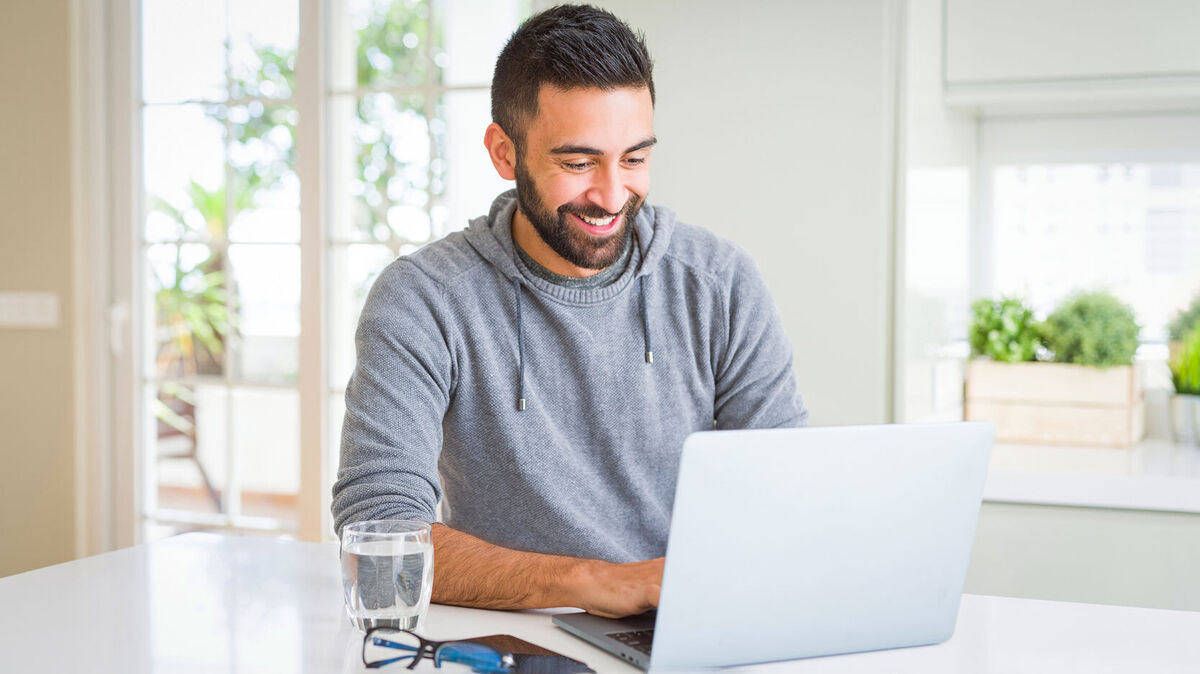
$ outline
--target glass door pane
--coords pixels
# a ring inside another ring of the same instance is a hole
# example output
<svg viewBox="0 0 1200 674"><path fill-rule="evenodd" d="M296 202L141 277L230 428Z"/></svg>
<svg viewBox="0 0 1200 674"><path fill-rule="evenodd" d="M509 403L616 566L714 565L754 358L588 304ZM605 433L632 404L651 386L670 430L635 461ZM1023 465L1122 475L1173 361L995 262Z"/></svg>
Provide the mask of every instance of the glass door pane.
<svg viewBox="0 0 1200 674"><path fill-rule="evenodd" d="M283 532L296 529L299 480L297 371L299 367L300 192L295 170L295 133L300 118L292 101L298 34L298 0L266 0L246 3L143 0L143 187L142 258L144 271L141 313L144 332L142 421L146 532L158 535L194 528L239 528Z"/></svg>

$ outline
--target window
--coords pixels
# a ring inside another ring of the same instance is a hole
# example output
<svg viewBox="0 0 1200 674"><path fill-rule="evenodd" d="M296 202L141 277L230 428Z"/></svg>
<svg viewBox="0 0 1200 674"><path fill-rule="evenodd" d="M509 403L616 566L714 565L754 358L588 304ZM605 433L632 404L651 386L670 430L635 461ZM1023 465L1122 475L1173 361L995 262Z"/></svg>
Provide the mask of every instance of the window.
<svg viewBox="0 0 1200 674"><path fill-rule="evenodd" d="M905 346L903 392L898 421L954 421L962 418L963 362L966 355L968 263L966 255L971 208L970 175L967 167L925 167L911 169L906 176L904 263L905 288L902 342Z"/></svg>
<svg viewBox="0 0 1200 674"><path fill-rule="evenodd" d="M1166 342L1168 323L1200 288L1200 163L1066 163L1062 164L1006 164L995 167L992 174L993 214L993 263L995 293L1025 297L1036 313L1045 316L1070 294L1080 290L1105 289L1131 304L1140 323L1142 342Z"/></svg>
<svg viewBox="0 0 1200 674"><path fill-rule="evenodd" d="M144 274L141 309L145 473L144 510L150 520L177 525L222 525L253 529L296 530L299 474L299 400L296 388L300 308L300 193L295 164L295 134L299 120L293 97L298 33L297 0L248 3L196 3L148 0L143 4L142 123L144 210L140 241Z"/></svg>
<svg viewBox="0 0 1200 674"><path fill-rule="evenodd" d="M1132 305L1142 327L1141 341L1165 355L1166 324L1200 289L1200 117L1193 114L1129 115L1110 114L1085 117L999 118L980 122L979 179L982 195L972 242L972 297L1006 293L1022 295L1042 318L1067 295L1077 290L1105 289Z"/></svg>
<svg viewBox="0 0 1200 674"><path fill-rule="evenodd" d="M1166 324L1200 292L1200 117L1193 114L1132 115L1100 114L1084 117L1036 116L983 118L972 122L977 128L955 165L910 168L906 175L905 280L901 421L934 421L961 418L963 364L970 352L966 341L971 299L1014 294L1029 302L1042 319L1074 291L1106 289L1132 305L1141 327L1142 384L1151 391L1168 389ZM1160 395L1147 396L1147 437L1163 436L1167 415Z"/></svg>
<svg viewBox="0 0 1200 674"><path fill-rule="evenodd" d="M324 523L338 451L344 387L354 364L353 338L358 312L377 273L393 259L465 226L468 218L486 213L493 197L508 186L496 176L482 149L482 133L490 118L489 77L497 52L528 8L518 1L450 0L308 0L228 1L141 0L141 212L137 215L139 347L142 509L147 537L198 526L302 534L303 510L319 503ZM322 483L301 479L302 452L301 411L319 397L326 429L313 445L327 468ZM306 337L316 348L302 347L303 316L324 316L321 334ZM302 272L302 260L316 252L322 257L320 288ZM299 100L296 91L320 85L321 96ZM320 28L301 26L301 16L323 16ZM323 373L317 385L304 385L302 372ZM305 157L296 147L321 148ZM320 58L303 59L306 50L316 50Z"/></svg>

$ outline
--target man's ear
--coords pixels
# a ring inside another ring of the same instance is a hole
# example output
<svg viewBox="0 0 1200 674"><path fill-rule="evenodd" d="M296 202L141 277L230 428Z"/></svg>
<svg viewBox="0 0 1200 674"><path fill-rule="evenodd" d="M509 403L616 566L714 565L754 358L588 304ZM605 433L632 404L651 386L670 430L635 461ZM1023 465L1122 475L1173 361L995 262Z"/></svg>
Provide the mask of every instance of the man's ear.
<svg viewBox="0 0 1200 674"><path fill-rule="evenodd" d="M490 123L485 132L484 142L492 162L500 177L506 180L515 180L516 149L513 141L497 123Z"/></svg>

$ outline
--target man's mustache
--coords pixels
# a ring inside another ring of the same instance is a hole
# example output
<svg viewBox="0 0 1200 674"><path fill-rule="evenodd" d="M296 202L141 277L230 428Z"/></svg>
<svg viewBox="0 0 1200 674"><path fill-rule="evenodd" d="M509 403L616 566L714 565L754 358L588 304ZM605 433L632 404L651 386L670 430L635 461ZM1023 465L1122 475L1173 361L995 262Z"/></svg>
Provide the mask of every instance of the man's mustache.
<svg viewBox="0 0 1200 674"><path fill-rule="evenodd" d="M620 211L613 213L608 212L603 209L596 207L575 207L568 204L564 204L558 208L558 212L561 216L569 213L581 216L595 219L612 217L622 213L631 213L640 201L642 197L634 193Z"/></svg>

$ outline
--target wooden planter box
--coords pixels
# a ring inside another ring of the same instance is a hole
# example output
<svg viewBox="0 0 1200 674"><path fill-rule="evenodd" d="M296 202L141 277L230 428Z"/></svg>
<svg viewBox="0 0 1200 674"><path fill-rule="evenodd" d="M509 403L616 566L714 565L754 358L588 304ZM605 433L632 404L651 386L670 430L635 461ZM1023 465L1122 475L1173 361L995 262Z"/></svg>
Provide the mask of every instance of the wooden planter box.
<svg viewBox="0 0 1200 674"><path fill-rule="evenodd" d="M996 442L1068 445L1127 447L1139 441L1144 433L1144 408L1143 395L1134 366L1124 366L1105 369L1058 363L1028 363L1008 364L982 359L968 361L964 403L966 420L990 421L996 425Z"/></svg>

